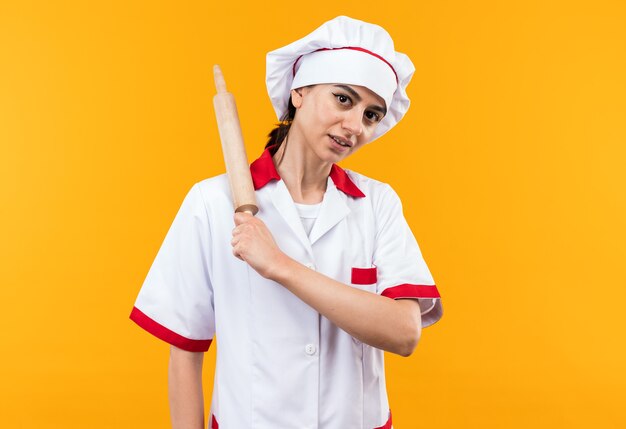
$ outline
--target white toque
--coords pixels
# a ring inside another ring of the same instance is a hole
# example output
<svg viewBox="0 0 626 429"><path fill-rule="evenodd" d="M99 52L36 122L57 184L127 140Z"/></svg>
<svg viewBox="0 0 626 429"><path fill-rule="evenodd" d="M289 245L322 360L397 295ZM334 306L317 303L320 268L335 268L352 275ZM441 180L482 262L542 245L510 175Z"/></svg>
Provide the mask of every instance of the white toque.
<svg viewBox="0 0 626 429"><path fill-rule="evenodd" d="M409 107L410 103L405 90L415 70L413 64L407 55L395 51L393 41L390 36L382 27L344 16L340 16L327 22L308 35L284 47L268 52L266 60L266 86L278 120L287 112L290 90L313 84L332 83L339 83L365 86L385 100L387 113L375 130L372 141L389 131L404 115Z"/></svg>

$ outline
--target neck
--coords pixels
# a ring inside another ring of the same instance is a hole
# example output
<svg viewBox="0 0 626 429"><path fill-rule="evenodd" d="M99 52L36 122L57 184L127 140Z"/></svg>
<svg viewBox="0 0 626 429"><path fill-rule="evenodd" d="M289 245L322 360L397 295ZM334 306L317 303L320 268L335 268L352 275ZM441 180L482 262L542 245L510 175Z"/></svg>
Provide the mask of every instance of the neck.
<svg viewBox="0 0 626 429"><path fill-rule="evenodd" d="M333 163L323 161L311 150L304 144L302 139L297 139L297 134L290 132L277 151L273 156L274 163L281 178L284 182L294 201L298 203L311 204L321 202L326 189L328 177Z"/></svg>

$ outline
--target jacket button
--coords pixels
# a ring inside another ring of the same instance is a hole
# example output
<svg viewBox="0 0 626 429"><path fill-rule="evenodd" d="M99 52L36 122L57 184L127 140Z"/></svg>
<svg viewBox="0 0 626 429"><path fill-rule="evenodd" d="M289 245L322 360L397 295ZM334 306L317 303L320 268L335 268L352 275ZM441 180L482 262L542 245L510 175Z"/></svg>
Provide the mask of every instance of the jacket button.
<svg viewBox="0 0 626 429"><path fill-rule="evenodd" d="M316 346L312 344L307 344L305 347L305 353L310 356L315 354L316 352Z"/></svg>
<svg viewBox="0 0 626 429"><path fill-rule="evenodd" d="M315 271L316 270L315 265L311 263L307 263L306 266L308 268Z"/></svg>

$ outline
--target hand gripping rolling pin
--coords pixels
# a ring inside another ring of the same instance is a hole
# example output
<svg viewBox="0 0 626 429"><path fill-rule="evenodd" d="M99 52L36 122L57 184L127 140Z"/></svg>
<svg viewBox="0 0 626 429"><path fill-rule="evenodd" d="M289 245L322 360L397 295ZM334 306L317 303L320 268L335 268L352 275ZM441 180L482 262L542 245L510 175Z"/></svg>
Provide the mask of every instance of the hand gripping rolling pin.
<svg viewBox="0 0 626 429"><path fill-rule="evenodd" d="M248 212L254 216L258 211L253 185L245 149L234 96L227 91L223 75L219 66L215 65L213 70L217 93L213 100L227 173L229 180L235 212Z"/></svg>

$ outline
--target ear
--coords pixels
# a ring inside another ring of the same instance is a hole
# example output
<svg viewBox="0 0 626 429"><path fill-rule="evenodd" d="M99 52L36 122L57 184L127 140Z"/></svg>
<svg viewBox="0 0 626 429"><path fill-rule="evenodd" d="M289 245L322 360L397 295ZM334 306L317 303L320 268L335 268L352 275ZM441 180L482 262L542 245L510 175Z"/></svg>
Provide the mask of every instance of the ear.
<svg viewBox="0 0 626 429"><path fill-rule="evenodd" d="M302 105L303 96L302 95L302 88L297 88L299 89L292 89L291 91L291 95L292 103L296 109L300 108Z"/></svg>

